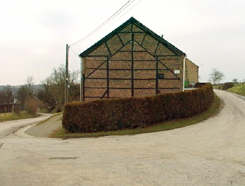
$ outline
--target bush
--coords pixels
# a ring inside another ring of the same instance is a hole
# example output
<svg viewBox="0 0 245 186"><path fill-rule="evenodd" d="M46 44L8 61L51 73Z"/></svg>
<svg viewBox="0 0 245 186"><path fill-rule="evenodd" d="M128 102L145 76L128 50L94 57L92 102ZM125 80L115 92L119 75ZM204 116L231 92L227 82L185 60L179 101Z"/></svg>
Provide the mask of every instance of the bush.
<svg viewBox="0 0 245 186"><path fill-rule="evenodd" d="M85 132L108 131L140 127L144 127L167 120L180 118L189 117L207 110L213 101L214 97L213 89L211 84L197 84L200 88L183 92L162 94L160 95L148 97L136 97L118 99L100 100L88 102L76 102L65 105L62 124L65 129L71 132Z"/></svg>
<svg viewBox="0 0 245 186"><path fill-rule="evenodd" d="M231 82L227 82L223 84L222 89L225 90L226 90L233 87L235 83Z"/></svg>
<svg viewBox="0 0 245 186"><path fill-rule="evenodd" d="M20 105L18 104L14 104L14 109L13 110L15 114L19 114L21 110Z"/></svg>
<svg viewBox="0 0 245 186"><path fill-rule="evenodd" d="M25 102L25 110L30 114L34 114L32 115L36 114L39 106L39 101L36 99L32 97L27 97L26 101Z"/></svg>

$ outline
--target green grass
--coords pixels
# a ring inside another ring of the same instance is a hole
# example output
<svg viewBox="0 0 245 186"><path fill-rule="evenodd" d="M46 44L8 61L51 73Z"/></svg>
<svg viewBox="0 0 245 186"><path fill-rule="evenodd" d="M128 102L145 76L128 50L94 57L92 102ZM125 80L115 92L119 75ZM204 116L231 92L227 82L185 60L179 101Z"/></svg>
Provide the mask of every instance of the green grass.
<svg viewBox="0 0 245 186"><path fill-rule="evenodd" d="M240 95L245 96L245 83L241 83L243 84L238 84L233 87L227 90L230 92L232 92Z"/></svg>
<svg viewBox="0 0 245 186"><path fill-rule="evenodd" d="M30 114L24 111L20 112L19 114L15 113L0 113L0 122L12 120L16 120L23 119L31 118L39 116L38 114L32 115L34 114Z"/></svg>
<svg viewBox="0 0 245 186"><path fill-rule="evenodd" d="M215 99L213 103L208 110L202 113L192 117L188 118L173 120L160 123L149 127L143 128L130 129L115 131L104 132L86 133L70 133L66 131L66 130L62 128L58 129L51 134L50 137L57 138L61 138L65 139L70 138L74 138L95 137L99 137L113 135L133 135L143 133L149 133L167 130L176 129L174 128L179 128L191 125L198 123L211 117L217 115L222 108L223 104L222 100L216 96L215 95Z"/></svg>
<svg viewBox="0 0 245 186"><path fill-rule="evenodd" d="M44 108L40 108L40 111L38 112L43 113L49 113L48 109Z"/></svg>

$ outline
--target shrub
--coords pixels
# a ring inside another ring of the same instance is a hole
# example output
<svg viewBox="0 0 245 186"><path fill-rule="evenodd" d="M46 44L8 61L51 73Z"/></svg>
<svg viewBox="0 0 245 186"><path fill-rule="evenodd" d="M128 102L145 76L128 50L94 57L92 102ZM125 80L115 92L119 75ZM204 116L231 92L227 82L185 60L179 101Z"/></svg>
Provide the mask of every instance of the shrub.
<svg viewBox="0 0 245 186"><path fill-rule="evenodd" d="M36 99L32 97L27 97L26 101L25 102L25 110L30 114L34 114L32 115L36 114L39 106L39 101Z"/></svg>
<svg viewBox="0 0 245 186"><path fill-rule="evenodd" d="M222 89L225 90L226 90L233 87L235 83L231 82L227 82L223 84Z"/></svg>
<svg viewBox="0 0 245 186"><path fill-rule="evenodd" d="M144 127L167 120L180 118L189 117L202 112L208 109L214 99L214 95L212 85L208 84L198 84L198 88L194 90L189 90L184 92L170 93L147 97L136 97L117 99L99 100L88 102L75 102L65 105L62 124L65 129L71 132L85 132L108 131L140 127Z"/></svg>
<svg viewBox="0 0 245 186"><path fill-rule="evenodd" d="M13 110L15 114L19 114L21 109L20 110L20 105L18 104L14 104L14 109Z"/></svg>

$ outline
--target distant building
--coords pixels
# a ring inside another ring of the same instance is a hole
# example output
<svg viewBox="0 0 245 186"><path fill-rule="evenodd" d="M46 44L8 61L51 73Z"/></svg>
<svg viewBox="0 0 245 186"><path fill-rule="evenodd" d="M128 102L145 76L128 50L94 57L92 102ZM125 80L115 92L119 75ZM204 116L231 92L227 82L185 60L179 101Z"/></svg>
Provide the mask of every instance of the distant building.
<svg viewBox="0 0 245 186"><path fill-rule="evenodd" d="M171 92L183 91L185 85L194 84L198 82L198 66L186 58L186 54L155 33L132 17L120 26L86 50L80 54L82 61L83 68L82 69L83 78L82 87L82 94L83 100L124 97L153 95L162 93Z"/></svg>

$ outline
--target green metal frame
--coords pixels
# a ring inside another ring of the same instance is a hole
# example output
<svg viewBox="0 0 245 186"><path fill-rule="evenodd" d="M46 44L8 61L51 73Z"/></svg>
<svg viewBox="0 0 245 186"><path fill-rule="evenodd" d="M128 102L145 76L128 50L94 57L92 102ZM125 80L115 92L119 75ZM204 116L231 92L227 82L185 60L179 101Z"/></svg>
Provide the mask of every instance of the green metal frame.
<svg viewBox="0 0 245 186"><path fill-rule="evenodd" d="M156 34L135 19L131 17L130 19L117 28L92 46L82 53L81 52L80 57L103 57L104 60L97 60L102 62L96 68L89 68L87 69L92 70L87 76L83 75L83 101L86 98L110 98L110 89L127 89L131 90L131 96L134 96L134 90L155 89L155 94L158 94L160 89L180 89L179 87L159 88L159 70L164 70L171 72L174 76L174 78L164 78L164 80L181 80L164 62L160 57L174 57L185 56L185 53L178 49L174 46L161 37ZM109 60L114 61L131 61L131 69L110 69ZM134 72L139 70L151 70L156 72L155 78L134 78ZM134 80L155 80L156 82L155 87L149 88L144 87L138 88L134 88ZM155 62L155 68L149 69L134 69L134 61L144 61ZM157 40L157 42L153 52L148 51L143 45L144 42L147 35L152 37ZM121 71L131 71L131 78L110 78L110 71L114 70ZM110 80L131 80L131 88L121 87L110 87ZM114 36L117 36L122 46L112 53L112 51L106 42ZM106 87L85 86L85 79L96 80L107 80ZM85 89L106 89L102 96L85 96ZM154 58L154 60L138 60L134 59L134 52L144 52L148 54ZM160 44L162 44L171 51L174 55L157 55L157 50ZM131 59L110 59L119 52L128 52L131 54ZM104 55L91 55L92 52L102 45L104 44L108 53ZM106 77L98 77L94 78L90 76L98 70L106 70ZM131 39L124 43L120 35L120 34L124 33L131 33ZM139 33L144 34L141 42L136 41L133 34ZM135 43L139 45L143 49L140 51L134 51L134 45ZM144 32L137 32L133 31L133 25L134 25L141 29ZM129 25L130 23L131 25L130 31L124 32L121 31ZM131 45L131 50L123 51L123 48L129 44ZM159 64L160 64L165 68L159 69ZM106 63L106 68L102 66Z"/></svg>
<svg viewBox="0 0 245 186"><path fill-rule="evenodd" d="M106 43L110 38L119 33L124 33L122 32L119 32L130 24L135 25L144 31L145 32L134 32L137 33L145 33L151 36L162 44L175 54L175 55L180 56L185 55L183 56L187 55L182 51L157 34L135 19L136 18L131 17L131 18L103 38L93 45L79 55L81 57L86 57L92 52L98 48L101 44ZM124 32L125 33L131 33L129 32Z"/></svg>

